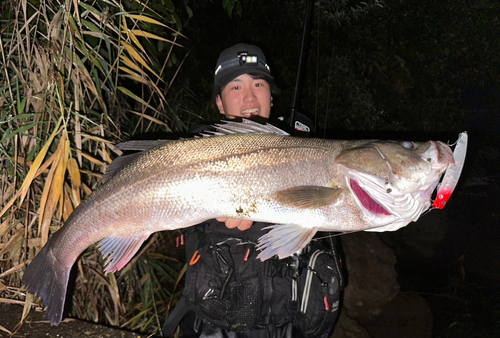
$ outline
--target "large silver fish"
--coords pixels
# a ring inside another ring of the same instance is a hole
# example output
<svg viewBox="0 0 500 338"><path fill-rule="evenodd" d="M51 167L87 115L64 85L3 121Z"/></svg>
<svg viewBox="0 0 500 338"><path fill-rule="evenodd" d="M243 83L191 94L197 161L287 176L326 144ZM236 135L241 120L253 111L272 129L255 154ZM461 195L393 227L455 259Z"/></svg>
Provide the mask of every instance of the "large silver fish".
<svg viewBox="0 0 500 338"><path fill-rule="evenodd" d="M263 127L253 122L230 123L219 128L227 135L169 142L139 154L129 161L127 157L114 161L102 185L75 210L61 229L55 233L27 268L22 280L29 292L38 294L48 307L47 314L52 325L57 325L61 322L70 270L78 256L92 244L100 242L99 247L106 260L106 272L114 272L125 266L148 237L156 231L185 228L213 218L222 217L274 223L269 232L259 239L260 259L264 260L276 255L282 258L291 255L308 244L317 231L349 232L366 230L375 231L393 231L416 219L431 206L431 196L442 174L454 160L451 150L445 143L430 141L423 143L364 140L346 141L296 138L272 127Z"/></svg>

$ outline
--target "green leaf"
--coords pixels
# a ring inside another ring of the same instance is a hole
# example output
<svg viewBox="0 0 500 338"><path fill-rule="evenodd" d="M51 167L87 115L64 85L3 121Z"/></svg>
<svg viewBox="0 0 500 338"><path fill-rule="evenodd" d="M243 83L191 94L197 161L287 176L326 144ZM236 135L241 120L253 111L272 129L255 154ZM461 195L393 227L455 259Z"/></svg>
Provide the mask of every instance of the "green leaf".
<svg viewBox="0 0 500 338"><path fill-rule="evenodd" d="M86 47L81 45L79 42L75 42L75 47L83 54L84 54L87 59L97 68L104 74L106 74L103 69L101 65L95 57L90 53ZM81 60L77 53L74 53L73 56L77 62L78 64L83 65L85 60ZM65 47L65 49L68 54L72 52L71 51L68 46L66 49Z"/></svg>
<svg viewBox="0 0 500 338"><path fill-rule="evenodd" d="M81 19L82 24L86 27L91 31L98 33L102 33L102 29L101 29L96 25L90 21L89 20Z"/></svg>
<svg viewBox="0 0 500 338"><path fill-rule="evenodd" d="M79 28L74 19L72 16L68 16L69 21L80 41L84 43L84 40Z"/></svg>
<svg viewBox="0 0 500 338"><path fill-rule="evenodd" d="M193 10L188 6L186 4L186 11L188 15L188 20L192 18L194 14L193 15Z"/></svg>
<svg viewBox="0 0 500 338"><path fill-rule="evenodd" d="M40 151L41 147L41 142L37 142L35 146L28 154L27 156L27 160L31 162L33 161L36 155Z"/></svg>
<svg viewBox="0 0 500 338"><path fill-rule="evenodd" d="M240 2L238 0L236 3L236 11L238 16L241 17L242 15L242 6Z"/></svg>
<svg viewBox="0 0 500 338"><path fill-rule="evenodd" d="M226 11L229 17L231 18L232 16L232 12L234 7L236 3L236 0L224 0L223 3L223 7Z"/></svg>
<svg viewBox="0 0 500 338"><path fill-rule="evenodd" d="M103 2L108 4L113 7L118 8L120 8L122 11L123 7L120 6L120 7L116 4L111 1L107 0L102 0Z"/></svg>
<svg viewBox="0 0 500 338"><path fill-rule="evenodd" d="M128 89L124 87L120 86L118 86L117 89L121 91L125 94L132 98L143 105L155 111L157 111L145 101L144 100L133 93Z"/></svg>
<svg viewBox="0 0 500 338"><path fill-rule="evenodd" d="M25 114L21 114L14 116L10 117L7 121L0 121L0 123L4 123L21 119L30 119L35 117L36 116L40 115L40 113L23 113Z"/></svg>
<svg viewBox="0 0 500 338"><path fill-rule="evenodd" d="M88 4L80 1L78 2L79 6L80 6L96 15L96 16L101 17L102 11L100 11Z"/></svg>
<svg viewBox="0 0 500 338"><path fill-rule="evenodd" d="M175 6L171 0L165 0L164 2L163 0L163 5L166 7L169 12L171 12L175 11Z"/></svg>
<svg viewBox="0 0 500 338"><path fill-rule="evenodd" d="M43 121L36 121L38 122L34 122L28 123L26 124L21 127L14 130L9 133L4 134L0 143L4 143L6 140L11 138L17 134L19 134L23 133L28 130L37 125L44 123Z"/></svg>
<svg viewBox="0 0 500 338"><path fill-rule="evenodd" d="M33 118L40 115L40 113L25 113L14 116L8 120L10 121L20 119L29 118Z"/></svg>

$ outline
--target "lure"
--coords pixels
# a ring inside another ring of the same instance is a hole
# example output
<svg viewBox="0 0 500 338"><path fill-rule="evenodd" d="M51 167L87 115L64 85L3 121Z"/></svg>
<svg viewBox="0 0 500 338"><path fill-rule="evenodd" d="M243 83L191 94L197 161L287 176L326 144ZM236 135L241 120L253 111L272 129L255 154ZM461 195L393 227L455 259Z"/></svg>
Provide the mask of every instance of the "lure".
<svg viewBox="0 0 500 338"><path fill-rule="evenodd" d="M462 132L459 136L458 140L455 147L453 155L454 157L455 163L449 165L443 179L438 188L436 198L431 206L439 209L443 209L449 199L455 188L458 182L463 166L465 160L468 138L467 132Z"/></svg>

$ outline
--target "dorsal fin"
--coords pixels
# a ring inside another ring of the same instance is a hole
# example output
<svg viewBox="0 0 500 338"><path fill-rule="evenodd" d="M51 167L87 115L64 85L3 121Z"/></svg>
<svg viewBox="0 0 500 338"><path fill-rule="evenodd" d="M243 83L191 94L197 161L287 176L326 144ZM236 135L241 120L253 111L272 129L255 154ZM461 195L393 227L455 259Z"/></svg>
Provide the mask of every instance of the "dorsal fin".
<svg viewBox="0 0 500 338"><path fill-rule="evenodd" d="M105 183L113 177L122 169L127 165L133 161L138 157L144 152L163 145L169 142L171 142L174 140L133 140L117 144L115 148L122 151L138 151L137 153L133 153L128 155L124 155L116 158L112 161L112 163L107 169L100 183Z"/></svg>
<svg viewBox="0 0 500 338"><path fill-rule="evenodd" d="M107 182L113 177L122 169L128 164L130 163L140 155L143 153L141 152L136 153L127 155L123 155L114 159L111 164L106 170L101 180L101 184L103 184Z"/></svg>
<svg viewBox="0 0 500 338"><path fill-rule="evenodd" d="M237 134L274 134L288 136L288 133L268 123L264 124L259 123L251 120L246 119L242 119L241 122L229 121L223 121L222 120L223 124L215 124L214 127L218 131L213 133L213 135L209 134L202 133L203 136L219 136Z"/></svg>
<svg viewBox="0 0 500 338"><path fill-rule="evenodd" d="M122 151L146 151L157 147L165 144L169 142L176 141L174 140L132 140L126 142L120 143L115 146L118 149Z"/></svg>
<svg viewBox="0 0 500 338"><path fill-rule="evenodd" d="M210 131L208 126L207 130L200 133L203 137L213 137L237 134L274 134L288 136L289 134L282 130L270 124L263 124L247 119L242 119L241 122L231 121L222 121L223 123L213 125L212 127L216 129L216 131ZM106 171L101 182L105 183L113 177L122 169L134 160L144 152L163 145L169 142L178 141L176 140L132 140L115 145L116 149L123 151L140 151L137 153L122 156L115 159L113 161Z"/></svg>

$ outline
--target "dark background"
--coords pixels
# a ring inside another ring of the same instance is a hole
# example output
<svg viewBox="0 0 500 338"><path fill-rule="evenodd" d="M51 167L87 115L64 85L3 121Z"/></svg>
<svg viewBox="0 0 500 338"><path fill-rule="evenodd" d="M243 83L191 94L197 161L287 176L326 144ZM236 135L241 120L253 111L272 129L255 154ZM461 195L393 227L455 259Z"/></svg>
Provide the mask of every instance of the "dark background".
<svg viewBox="0 0 500 338"><path fill-rule="evenodd" d="M304 59L306 65L297 109L311 118L317 128L316 137L344 138L435 139L454 142L459 132L467 131L469 135L468 155L460 182L446 209L433 211L398 232L380 234L380 238L393 249L397 259L396 269L401 292L423 296L432 310L434 337L497 337L500 333L500 285L499 168L500 142L499 91L499 20L500 4L491 1L386 1L382 3L351 1L315 1ZM201 1L191 4L194 14L184 32L192 41L192 54L182 71L191 87L205 101L210 100L215 62L220 51L238 42L258 44L264 51L282 93L275 98L274 113L285 116L290 112L297 73L306 1L275 1L242 1L241 17L233 10L231 19L218 2ZM212 109L212 119L219 119L218 113Z"/></svg>

